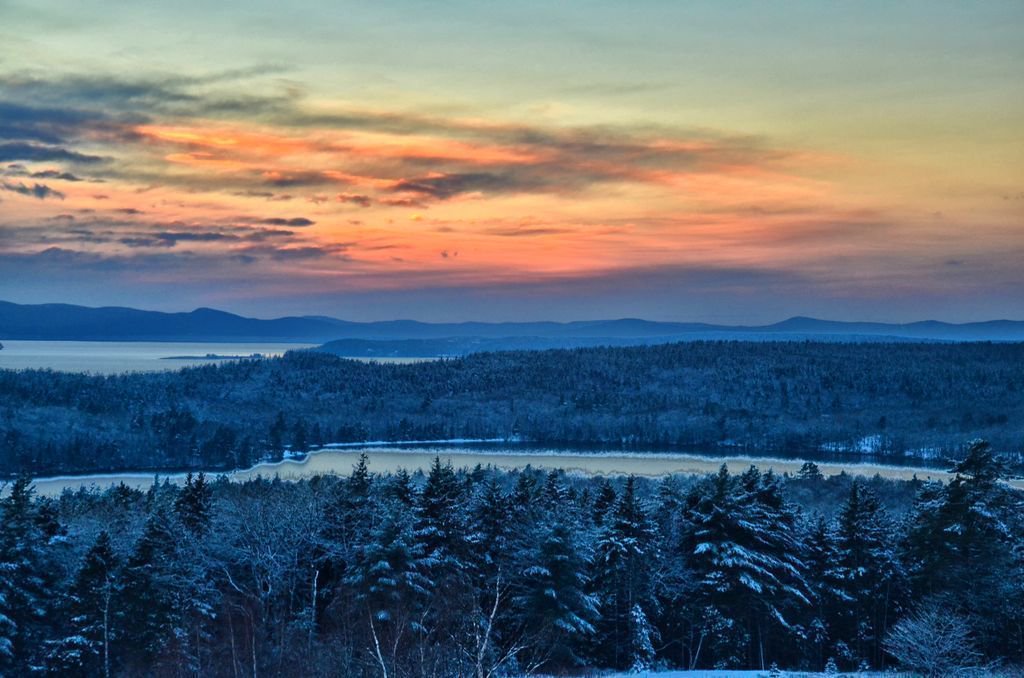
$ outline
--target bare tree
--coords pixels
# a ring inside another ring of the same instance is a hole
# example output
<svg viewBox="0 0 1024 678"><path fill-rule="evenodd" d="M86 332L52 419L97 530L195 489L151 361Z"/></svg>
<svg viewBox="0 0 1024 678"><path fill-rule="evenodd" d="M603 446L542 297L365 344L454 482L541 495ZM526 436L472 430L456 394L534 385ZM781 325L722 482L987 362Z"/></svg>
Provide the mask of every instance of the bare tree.
<svg viewBox="0 0 1024 678"><path fill-rule="evenodd" d="M977 675L991 670L992 666L982 666L983 655L974 647L970 626L965 618L934 602L926 605L897 623L886 636L884 643L885 650L899 661L904 667L921 673L928 677Z"/></svg>

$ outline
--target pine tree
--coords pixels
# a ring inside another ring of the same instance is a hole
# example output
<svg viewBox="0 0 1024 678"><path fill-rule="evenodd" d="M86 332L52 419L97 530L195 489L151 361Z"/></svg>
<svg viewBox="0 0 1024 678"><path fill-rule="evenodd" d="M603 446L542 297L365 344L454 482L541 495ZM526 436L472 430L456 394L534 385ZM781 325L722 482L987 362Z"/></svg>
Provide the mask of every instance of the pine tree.
<svg viewBox="0 0 1024 678"><path fill-rule="evenodd" d="M392 476L386 486L385 495L401 503L407 507L412 507L415 500L415 492L410 475L404 468L399 468Z"/></svg>
<svg viewBox="0 0 1024 678"><path fill-rule="evenodd" d="M808 481L820 481L825 478L817 464L811 461L806 461L801 467L797 474L798 479Z"/></svg>
<svg viewBox="0 0 1024 678"><path fill-rule="evenodd" d="M658 638L658 633L648 620L646 614L640 604L634 604L631 613L631 622L630 626L631 638L629 653L631 660L630 672L637 673L650 669L655 656L653 641Z"/></svg>
<svg viewBox="0 0 1024 678"><path fill-rule="evenodd" d="M437 585L443 587L451 584L463 575L463 566L466 560L468 542L466 525L461 507L463 496L462 488L450 464L442 465L436 456L419 499L416 527L416 538L422 548L425 561L430 569L430 575Z"/></svg>
<svg viewBox="0 0 1024 678"><path fill-rule="evenodd" d="M546 477L544 490L542 495L545 508L549 511L554 510L561 510L567 502L568 496L568 490L563 481L564 476L564 472L557 470L551 470Z"/></svg>
<svg viewBox="0 0 1024 678"><path fill-rule="evenodd" d="M185 484L175 501L175 513L182 524L197 536L203 536L209 530L212 514L212 490L206 480L205 474L201 472L195 477L190 473L187 475Z"/></svg>
<svg viewBox="0 0 1024 678"><path fill-rule="evenodd" d="M610 482L606 479L602 479L600 488L597 496L595 499L592 512L592 518L595 525L599 526L603 525L606 515L613 509L618 498L616 493Z"/></svg>
<svg viewBox="0 0 1024 678"><path fill-rule="evenodd" d="M715 477L698 485L688 498L684 516L683 546L688 566L696 577L694 596L706 608L705 616L716 629L728 629L733 639L729 644L733 646L743 638L747 639L746 648L733 647L728 656L729 661L746 650L745 663L750 666L762 666L766 639L774 623L782 634L792 634L793 615L786 616L791 608L806 608L810 603L803 574L802 546L796 532L796 514L783 500L777 479L771 474L762 474L753 468L738 477L732 477L724 465Z"/></svg>
<svg viewBox="0 0 1024 678"><path fill-rule="evenodd" d="M511 504L519 519L531 522L536 520L536 504L538 496L536 473L529 464L517 475L515 485L512 492Z"/></svg>
<svg viewBox="0 0 1024 678"><path fill-rule="evenodd" d="M611 514L606 520L597 538L594 563L594 585L600 604L601 617L598 626L597 644L605 654L609 667L627 669L639 661L650 661L635 655L635 640L641 632L635 625L641 617L647 624L647 610L654 611L655 603L653 572L657 566L656 539L655 529L637 495L635 478L630 475ZM651 636L652 630L642 631Z"/></svg>
<svg viewBox="0 0 1024 678"><path fill-rule="evenodd" d="M123 569L122 582L115 604L122 616L118 623L122 630L126 661L129 668L152 667L180 633L183 626L180 610L175 608L169 573L174 563L176 538L169 519L162 508L158 508L148 519L143 531Z"/></svg>
<svg viewBox="0 0 1024 678"><path fill-rule="evenodd" d="M542 658L547 670L570 669L584 664L579 652L584 641L594 633L594 622L598 615L596 598L586 592L587 581L585 574L588 563L571 529L564 522L556 522L548 528L526 560L530 563L523 571L513 603L521 636L529 639L529 652Z"/></svg>
<svg viewBox="0 0 1024 678"><path fill-rule="evenodd" d="M978 620L975 628L984 651L1007 643L1007 629L1022 623L1023 612L1018 608L1006 605L1019 593L1006 575L1018 566L1013 549L1021 538L1020 512L1021 504L1014 491L999 482L1005 475L1005 470L986 441L974 441L970 444L966 457L951 470L957 475L945 486L925 486L919 497L907 540L904 554L915 595L919 600L928 597L944 599L949 607L959 613Z"/></svg>
<svg viewBox="0 0 1024 678"><path fill-rule="evenodd" d="M9 493L0 502L0 599L0 676L5 671L15 675L29 672L31 666L39 664L42 641L45 636L49 602L52 598L48 591L47 573L51 571L46 562L46 539L39 525L31 480L23 475L13 482Z"/></svg>
<svg viewBox="0 0 1024 678"><path fill-rule="evenodd" d="M118 560L113 550L109 534L103 530L87 554L68 595L66 615L65 636L52 644L48 661L49 668L63 676L110 676L112 671L112 644L117 638L114 599L117 594Z"/></svg>
<svg viewBox="0 0 1024 678"><path fill-rule="evenodd" d="M427 619L432 633L455 634L460 625L470 623L470 615L475 613L479 592L472 584L473 576L467 520L464 509L464 488L449 463L442 465L436 456L418 501L414 531L417 549L422 556L425 576L431 581L432 602Z"/></svg>
<svg viewBox="0 0 1024 678"><path fill-rule="evenodd" d="M309 439L307 429L304 421L300 419L295 422L292 434L291 452L303 453L309 450Z"/></svg>
<svg viewBox="0 0 1024 678"><path fill-rule="evenodd" d="M815 521L806 539L806 576L815 608L808 630L809 639L816 650L816 666L822 668L826 660L825 652L832 642L839 639L840 627L839 615L847 608L849 600L844 590L844 573L840 566L835 536L824 517L819 515Z"/></svg>
<svg viewBox="0 0 1024 678"><path fill-rule="evenodd" d="M856 658L866 660L874 666L880 666L883 659L882 641L887 630L889 620L895 618L902 580L901 571L891 536L895 530L873 492L865 488L861 482L855 480L851 486L849 496L838 517L837 556L841 574L841 585L845 606L844 638L852 643Z"/></svg>
<svg viewBox="0 0 1024 678"><path fill-rule="evenodd" d="M491 582L497 577L501 566L508 558L516 532L511 517L510 499L505 495L497 478L492 474L484 483L474 499L472 511L472 532L471 539L478 568L484 576L485 584L482 588L489 591Z"/></svg>
<svg viewBox="0 0 1024 678"><path fill-rule="evenodd" d="M399 501L392 500L376 509L382 515L368 536L366 543L357 546L354 561L344 582L354 590L360 617L366 622L376 658L385 671L397 672L396 664L402 639L419 630L420 611L428 596L432 584L426 575L427 569L414 535L410 508Z"/></svg>

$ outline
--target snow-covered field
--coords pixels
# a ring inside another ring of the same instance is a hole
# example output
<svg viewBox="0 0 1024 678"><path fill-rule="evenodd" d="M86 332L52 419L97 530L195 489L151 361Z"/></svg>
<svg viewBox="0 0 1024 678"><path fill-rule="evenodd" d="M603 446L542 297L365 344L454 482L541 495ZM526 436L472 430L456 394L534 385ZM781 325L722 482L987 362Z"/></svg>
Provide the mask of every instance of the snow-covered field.
<svg viewBox="0 0 1024 678"><path fill-rule="evenodd" d="M715 473L723 463L734 473L742 472L752 465L779 473L796 474L805 460L747 456L713 457L687 454L600 452L526 451L516 449L449 447L441 445L435 448L369 447L358 448L332 445L301 458L258 464L251 468L225 474L232 480L244 481L258 476L297 480L317 475L348 474L361 453L369 455L369 467L372 472L391 473L402 467L408 471L427 470L436 456L456 467L491 466L504 469L522 468L528 464L536 468L559 468L586 475L631 475L657 477L673 474L698 474ZM153 482L154 472L39 478L36 482L37 493L46 496L59 495L63 490L94 486L104 488L122 482L132 487L145 488ZM949 480L951 474L935 469L821 461L817 463L822 473L829 476L843 473L865 476L879 475L896 479ZM160 477L179 484L184 482L185 473L163 473ZM1011 484L1024 490L1024 480L1014 480Z"/></svg>
<svg viewBox="0 0 1024 678"><path fill-rule="evenodd" d="M696 671L675 671L605 674L594 674L592 678L765 678L771 675L769 671L725 670L698 670ZM810 678L829 675L863 678L912 678L915 674L895 672L868 672L829 674L814 672L793 671L795 672L781 671L780 675L786 678Z"/></svg>

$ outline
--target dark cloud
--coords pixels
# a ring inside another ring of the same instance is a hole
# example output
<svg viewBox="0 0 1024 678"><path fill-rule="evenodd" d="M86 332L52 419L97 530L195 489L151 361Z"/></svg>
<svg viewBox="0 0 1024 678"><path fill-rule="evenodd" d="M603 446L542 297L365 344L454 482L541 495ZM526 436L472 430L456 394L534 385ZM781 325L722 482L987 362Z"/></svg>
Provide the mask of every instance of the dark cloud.
<svg viewBox="0 0 1024 678"><path fill-rule="evenodd" d="M141 248L153 247L166 248L173 248L182 243L261 243L274 240L294 238L295 234L291 231L276 229L255 229L250 231L228 232L216 230L207 230L136 232L117 239L120 244L130 247ZM273 251L269 248L257 250L266 254Z"/></svg>
<svg viewBox="0 0 1024 678"><path fill-rule="evenodd" d="M317 222L304 217L297 217L295 218L268 218L260 220L258 223L276 226L283 226L297 228L306 227L314 225Z"/></svg>
<svg viewBox="0 0 1024 678"><path fill-rule="evenodd" d="M24 177L38 179L47 179L74 182L84 181L85 180L71 173L55 169L50 169L31 172L23 165L19 164L10 164L4 170L0 171L0 175L12 177Z"/></svg>
<svg viewBox="0 0 1024 678"><path fill-rule="evenodd" d="M552 227L504 227L502 228L492 228L485 231L487 234L505 237L525 237L551 235L563 234L573 232L569 229Z"/></svg>
<svg viewBox="0 0 1024 678"><path fill-rule="evenodd" d="M246 190L244 191L232 191L231 194L241 197L253 197L264 198L271 201L288 201L293 199L293 196L286 194L280 194L269 191Z"/></svg>
<svg viewBox="0 0 1024 678"><path fill-rule="evenodd" d="M334 247L306 246L305 247L285 248L277 248L270 250L269 254L272 259L280 261L287 261L327 257L335 257L339 254L339 250Z"/></svg>
<svg viewBox="0 0 1024 678"><path fill-rule="evenodd" d="M331 183L337 183L337 181L326 176L320 172L293 172L288 174L264 173L261 180L264 185L280 188L311 187L322 186Z"/></svg>
<svg viewBox="0 0 1024 678"><path fill-rule="evenodd" d="M272 239L283 238L294 238L296 234L293 231L280 229L257 229L246 234L243 239L253 242L259 242Z"/></svg>
<svg viewBox="0 0 1024 678"><path fill-rule="evenodd" d="M218 232L198 232L191 231L187 232L159 232L153 235L155 238L175 244L179 242L205 242L236 241L239 239L237 235Z"/></svg>
<svg viewBox="0 0 1024 678"><path fill-rule="evenodd" d="M378 203L388 206L396 207L413 208L425 209L429 207L427 203L420 199L405 197L392 197L388 198L381 198Z"/></svg>
<svg viewBox="0 0 1024 678"><path fill-rule="evenodd" d="M338 202L349 204L354 204L364 208L370 207L373 202L372 197L362 194L340 193L336 198Z"/></svg>
<svg viewBox="0 0 1024 678"><path fill-rule="evenodd" d="M192 77L162 74L127 79L93 75L56 78L0 77L0 98L13 101L4 132L14 145L0 143L0 158L42 161L98 162L100 158L75 151L74 144L85 139L120 143L142 141L134 126L156 120L219 118L299 129L320 128L400 135L428 135L441 140L436 158L421 152L355 159L345 172L392 184L369 194L342 193L339 201L363 207L377 201L384 206L420 207L472 193L505 194L528 192L572 194L605 182L659 182L668 173L702 172L771 163L787 156L755 137L722 135L711 131L635 125L568 129L523 125L486 125L408 113L353 110L327 114L307 110L295 93L283 87L252 95L252 86L238 87L241 80L275 71L269 67ZM344 174L311 170L258 171L250 175L223 175L211 186L209 174L163 173L142 176L143 168L109 168L110 175L155 184L165 182L200 190L221 190L279 201L293 198L260 188L311 188L352 184ZM487 160L487 171L481 171L480 158L445 155L444 139L480 146L484 157L490 148L514 149L522 155ZM343 155L350 149L326 143L321 151Z"/></svg>
<svg viewBox="0 0 1024 678"><path fill-rule="evenodd" d="M35 178L53 179L71 182L78 182L83 181L83 179L71 173L57 170L45 170L32 173L28 176Z"/></svg>
<svg viewBox="0 0 1024 678"><path fill-rule="evenodd" d="M523 181L515 177L502 176L490 173L457 173L451 174L432 175L397 181L391 190L397 193L406 193L421 194L437 200L446 200L461 194L484 191L491 192L506 192L522 188Z"/></svg>
<svg viewBox="0 0 1024 678"><path fill-rule="evenodd" d="M37 183L29 187L23 183L1 182L0 189L19 194L36 198L42 200L50 198L54 198L63 200L65 195L59 191L53 189L46 185Z"/></svg>
<svg viewBox="0 0 1024 678"><path fill-rule="evenodd" d="M94 122L101 117L97 114L66 108L44 108L21 105L16 103L0 101L0 139L28 141L53 145L65 144L69 137L74 136L77 129Z"/></svg>
<svg viewBox="0 0 1024 678"><path fill-rule="evenodd" d="M15 160L35 162L54 161L59 161L83 164L93 164L103 162L104 158L97 156L84 154L61 147L53 146L44 146L36 144L19 142L0 143L0 162L6 162Z"/></svg>

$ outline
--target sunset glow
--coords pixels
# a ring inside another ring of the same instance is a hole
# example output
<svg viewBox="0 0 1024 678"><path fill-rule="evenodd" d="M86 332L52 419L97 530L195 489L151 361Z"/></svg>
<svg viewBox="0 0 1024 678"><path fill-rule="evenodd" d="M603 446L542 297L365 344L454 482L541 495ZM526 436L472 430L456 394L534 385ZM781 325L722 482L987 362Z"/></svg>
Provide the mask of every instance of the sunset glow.
<svg viewBox="0 0 1024 678"><path fill-rule="evenodd" d="M465 6L445 12L462 18L440 23L427 5L335 3L328 9L255 2L242 18L194 2L166 10L140 3L102 10L99 3L15 2L0 2L0 296L15 301L139 305L175 310L212 306L255 315L324 314L360 319L411 317L426 320L568 319L629 316L725 322L765 322L796 314L879 320L965 320L1024 316L1024 86L1024 8L1018 3L857 5L673 3Z"/></svg>

